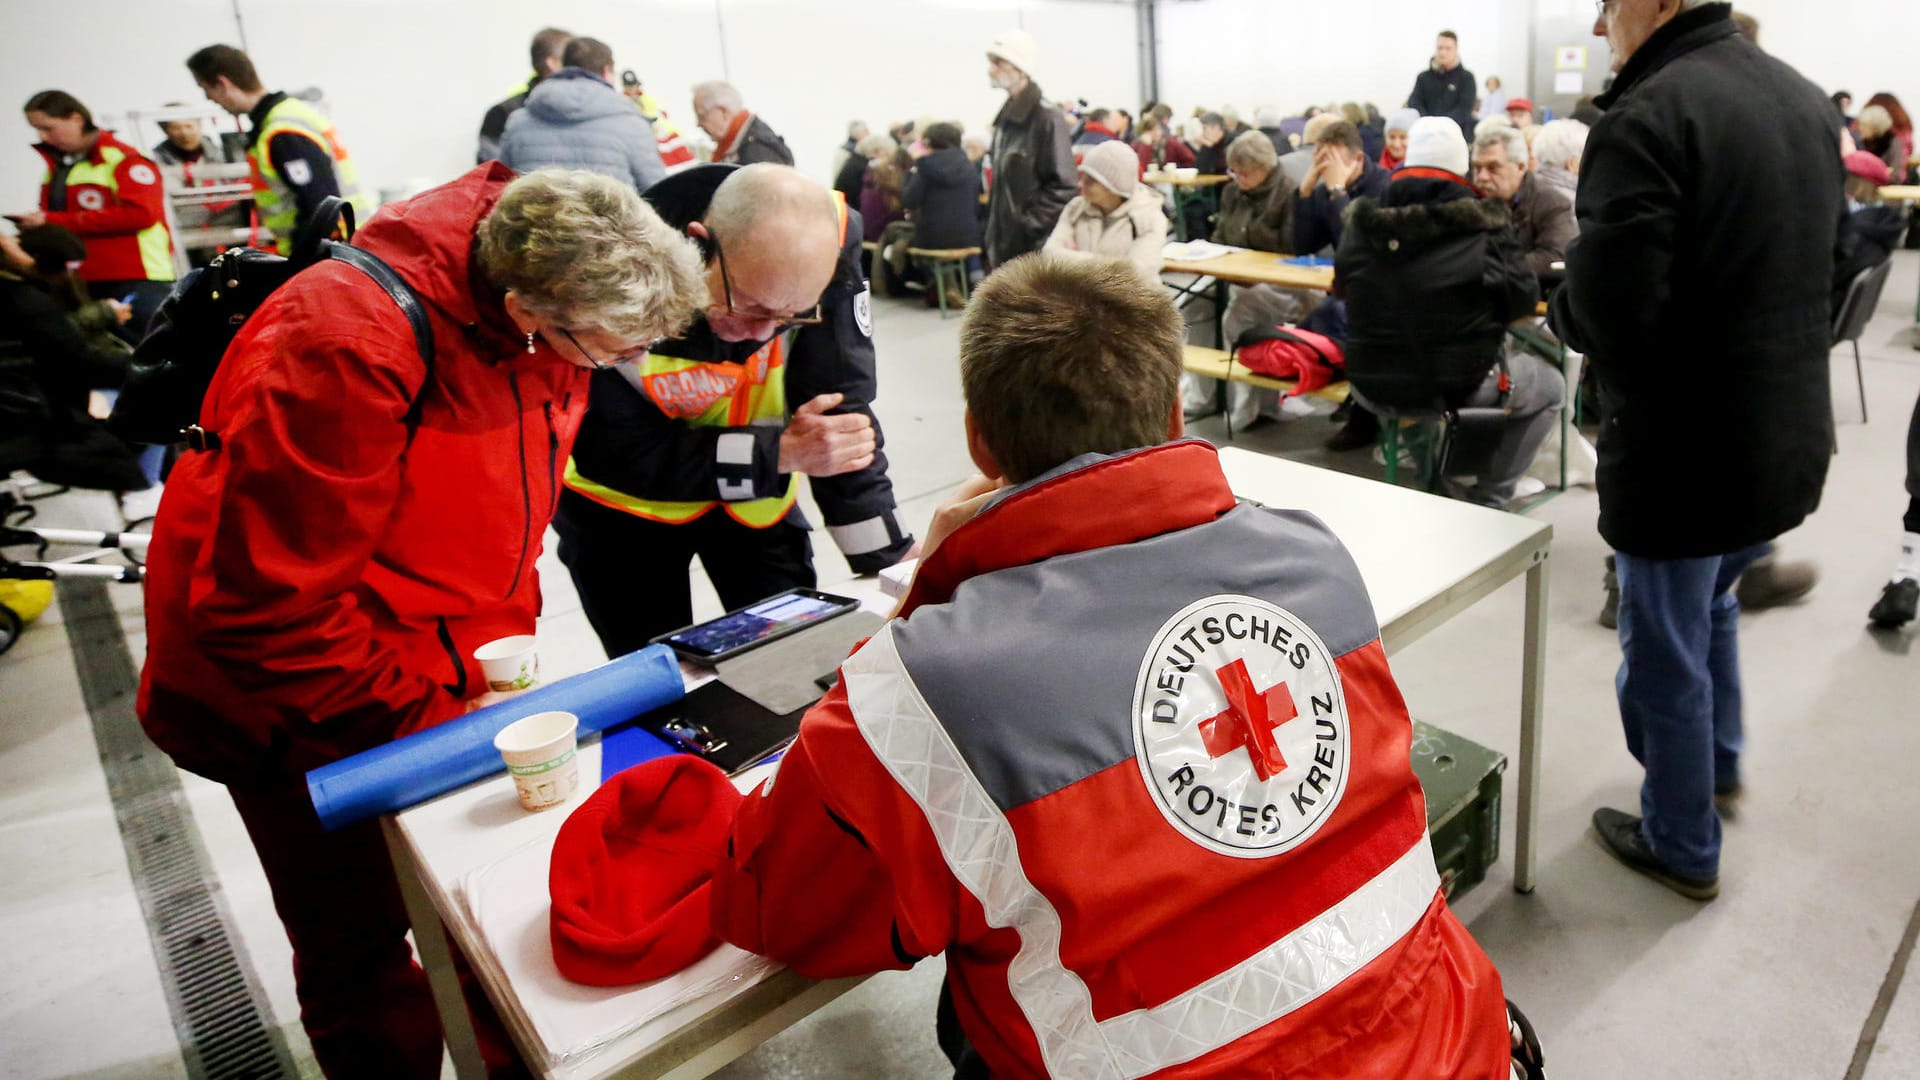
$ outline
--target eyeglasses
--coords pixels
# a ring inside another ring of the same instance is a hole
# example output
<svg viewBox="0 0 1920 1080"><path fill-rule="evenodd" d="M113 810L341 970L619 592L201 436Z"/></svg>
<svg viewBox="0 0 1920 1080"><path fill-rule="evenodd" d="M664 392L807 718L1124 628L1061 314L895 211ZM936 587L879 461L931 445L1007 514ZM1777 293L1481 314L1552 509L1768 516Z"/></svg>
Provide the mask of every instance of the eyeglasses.
<svg viewBox="0 0 1920 1080"><path fill-rule="evenodd" d="M1607 17L1609 10L1618 7L1619 0L1596 0L1596 20L1603 19Z"/></svg>
<svg viewBox="0 0 1920 1080"><path fill-rule="evenodd" d="M771 321L784 327L793 326L818 325L824 321L822 305L817 303L810 310L789 314L781 314L759 310L743 310L736 308L733 300L730 277L718 236L710 232L708 238L713 248L722 278L724 295L728 314L746 319Z"/></svg>
<svg viewBox="0 0 1920 1080"><path fill-rule="evenodd" d="M610 360L603 362L586 349L570 330L563 328L557 328L573 347L597 369L604 369L644 358L658 342L657 340L619 354Z"/></svg>

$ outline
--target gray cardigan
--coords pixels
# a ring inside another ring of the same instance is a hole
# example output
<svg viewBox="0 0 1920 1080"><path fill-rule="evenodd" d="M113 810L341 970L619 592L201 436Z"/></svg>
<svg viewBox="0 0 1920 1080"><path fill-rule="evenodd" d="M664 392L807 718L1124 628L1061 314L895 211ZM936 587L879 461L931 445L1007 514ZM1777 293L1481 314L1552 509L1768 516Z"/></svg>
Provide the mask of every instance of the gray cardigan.
<svg viewBox="0 0 1920 1080"><path fill-rule="evenodd" d="M510 115L501 143L501 161L521 173L549 166L591 170L631 184L641 192L665 176L652 126L634 103L596 76L579 68L565 68L539 83L528 96L525 107Z"/></svg>

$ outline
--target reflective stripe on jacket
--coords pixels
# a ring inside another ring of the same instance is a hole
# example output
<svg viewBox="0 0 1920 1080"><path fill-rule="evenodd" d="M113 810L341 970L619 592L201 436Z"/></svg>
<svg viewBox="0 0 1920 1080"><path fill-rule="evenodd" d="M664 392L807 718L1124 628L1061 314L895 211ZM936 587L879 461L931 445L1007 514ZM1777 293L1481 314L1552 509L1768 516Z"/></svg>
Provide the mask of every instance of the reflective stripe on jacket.
<svg viewBox="0 0 1920 1080"><path fill-rule="evenodd" d="M651 353L638 364L637 387L666 415L696 427L735 428L766 424L785 425L786 414L784 357L788 335L781 335L741 363L696 361ZM723 476L716 481L720 500L684 501L649 499L624 493L581 476L570 457L565 475L566 486L597 503L648 519L673 524L684 524L721 505L739 523L762 530L780 522L797 500L797 479L789 473L779 494L755 499L752 482ZM753 438L746 434L720 434L714 454L719 465L750 465L753 453Z"/></svg>
<svg viewBox="0 0 1920 1080"><path fill-rule="evenodd" d="M93 150L69 164L51 147L41 143L35 147L44 160L40 205L48 224L65 227L84 240L87 255L78 272L85 281L175 280L172 238L165 222L164 192L157 166L135 148L118 140L111 132L101 130Z"/></svg>
<svg viewBox="0 0 1920 1080"><path fill-rule="evenodd" d="M1089 454L1001 498L949 537L921 566L900 618L889 623L842 664L840 685L809 713L775 776L741 806L713 886L714 927L722 938L821 978L903 967L943 951L958 1021L994 1076L1481 1080L1505 1075L1510 1051L1500 977L1445 904L1426 835L1424 799L1408 758L1411 728L1356 567L1326 526L1306 513L1237 506L1210 446L1186 441L1109 458Z"/></svg>
<svg viewBox="0 0 1920 1080"><path fill-rule="evenodd" d="M275 235L277 249L283 254L289 252L297 225L298 205L289 185L274 167L270 155L270 143L278 136L291 134L313 140L332 158L338 194L352 205L358 222L364 224L376 208L374 198L360 187L357 169L330 119L308 102L288 96L268 111L248 151L254 194L262 225Z"/></svg>
<svg viewBox="0 0 1920 1080"><path fill-rule="evenodd" d="M688 359L671 355L673 344L664 345L641 361L627 381L668 418L695 428L784 428L788 410L785 362L793 332L780 334L742 361ZM671 500L622 491L584 475L570 457L564 479L568 488L600 504L647 519L682 525L720 506L739 523L762 530L780 522L797 502L797 478L784 474L774 495L758 495L750 476L755 454L755 438L746 432L724 432L717 436L713 457L716 468L715 499ZM845 198L835 193L841 244L845 244L849 218Z"/></svg>

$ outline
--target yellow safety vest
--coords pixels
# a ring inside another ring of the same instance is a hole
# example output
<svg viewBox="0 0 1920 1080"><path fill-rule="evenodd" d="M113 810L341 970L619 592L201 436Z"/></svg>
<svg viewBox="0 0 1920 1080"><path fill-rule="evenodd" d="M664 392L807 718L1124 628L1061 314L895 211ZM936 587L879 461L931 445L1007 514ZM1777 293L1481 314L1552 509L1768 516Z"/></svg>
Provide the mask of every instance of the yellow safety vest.
<svg viewBox="0 0 1920 1080"><path fill-rule="evenodd" d="M248 154L253 192L263 225L275 235L277 249L283 254L290 252L297 219L297 206L290 187L273 166L268 150L271 139L290 132L311 139L324 149L332 160L339 194L353 206L357 223L364 224L376 208L375 200L360 188L357 169L329 119L314 106L296 98L286 97L268 112Z"/></svg>
<svg viewBox="0 0 1920 1080"><path fill-rule="evenodd" d="M662 412L695 427L745 427L761 422L785 423L784 359L789 334L782 334L740 363L695 361L652 353L639 365L642 390ZM739 523L755 529L769 528L784 518L797 500L797 478L789 475L783 491L777 495L744 501L671 501L641 498L597 483L581 475L570 456L563 481L571 489L600 504L647 519L672 524L685 524L720 506Z"/></svg>
<svg viewBox="0 0 1920 1080"><path fill-rule="evenodd" d="M785 354L794 332L779 334L743 362L697 361L652 352L640 363L639 380L642 391L665 415L697 427L743 427L766 422L784 423L788 415L784 379ZM750 528L765 529L781 521L797 501L797 478L790 474L781 494L744 501L669 501L643 498L616 490L582 476L570 455L563 479L568 488L602 505L651 520L682 525L722 505L729 516ZM834 192L840 239L844 247L850 217L843 194Z"/></svg>
<svg viewBox="0 0 1920 1080"><path fill-rule="evenodd" d="M120 192L116 173L128 156L127 150L103 138L96 150L98 161L90 154L66 168L66 185L70 191L84 185L98 186L113 192L117 201ZM176 277L172 255L171 237L163 218L135 235L145 278L150 281L171 282Z"/></svg>

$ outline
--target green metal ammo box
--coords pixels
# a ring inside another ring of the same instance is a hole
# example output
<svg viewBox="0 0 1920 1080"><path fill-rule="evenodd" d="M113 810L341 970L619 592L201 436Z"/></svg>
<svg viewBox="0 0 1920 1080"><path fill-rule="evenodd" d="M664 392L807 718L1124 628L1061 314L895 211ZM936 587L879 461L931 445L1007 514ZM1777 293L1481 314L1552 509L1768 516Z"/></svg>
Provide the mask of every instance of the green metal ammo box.
<svg viewBox="0 0 1920 1080"><path fill-rule="evenodd" d="M1502 775L1508 763L1505 756L1462 737L1415 720L1410 761L1425 791L1429 834L1444 894L1451 902L1482 881L1499 856Z"/></svg>

